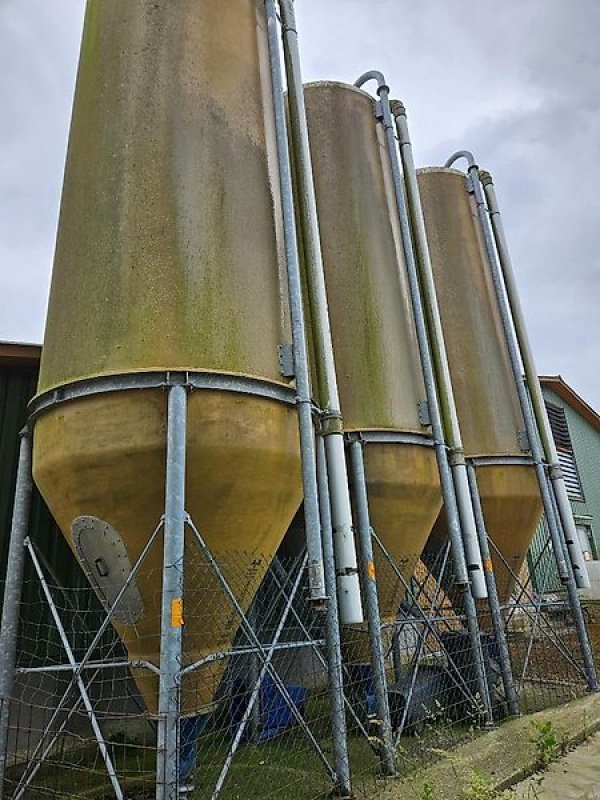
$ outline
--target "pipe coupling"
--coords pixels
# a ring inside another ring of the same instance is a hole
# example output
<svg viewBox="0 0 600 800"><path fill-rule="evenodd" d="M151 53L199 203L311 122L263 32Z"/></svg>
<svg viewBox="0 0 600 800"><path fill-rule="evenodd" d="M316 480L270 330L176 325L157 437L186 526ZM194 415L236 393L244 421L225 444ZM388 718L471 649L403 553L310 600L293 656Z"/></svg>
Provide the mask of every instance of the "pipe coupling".
<svg viewBox="0 0 600 800"><path fill-rule="evenodd" d="M554 481L557 480L561 480L563 477L562 467L558 464L551 464L548 469L548 473L550 480Z"/></svg>
<svg viewBox="0 0 600 800"><path fill-rule="evenodd" d="M320 420L321 424L319 433L323 436L336 435L343 435L343 421L341 413L338 411L332 411L326 410L321 413Z"/></svg>
<svg viewBox="0 0 600 800"><path fill-rule="evenodd" d="M455 447L449 449L448 454L448 459L450 466L459 466L463 465L466 466L466 462L463 447Z"/></svg>
<svg viewBox="0 0 600 800"><path fill-rule="evenodd" d="M483 186L493 185L493 180L492 176L488 171L479 169L479 179Z"/></svg>
<svg viewBox="0 0 600 800"><path fill-rule="evenodd" d="M402 116L407 117L405 105L401 101L397 100L391 100L390 103L391 112L395 118Z"/></svg>

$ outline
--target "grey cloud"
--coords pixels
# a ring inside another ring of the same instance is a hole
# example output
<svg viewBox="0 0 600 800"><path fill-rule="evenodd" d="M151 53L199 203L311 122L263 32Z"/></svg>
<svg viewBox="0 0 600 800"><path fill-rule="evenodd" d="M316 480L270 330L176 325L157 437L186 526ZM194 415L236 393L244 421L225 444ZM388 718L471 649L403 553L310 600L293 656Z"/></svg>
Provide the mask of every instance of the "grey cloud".
<svg viewBox="0 0 600 800"><path fill-rule="evenodd" d="M395 92L407 105L417 160L422 164L442 162L453 149L470 147L496 178L523 300L540 371L562 373L590 402L600 409L600 375L597 342L600 337L600 316L596 308L600 294L600 210L597 198L600 146L600 4L595 0L507 0L497 4L478 0L296 0L305 79L330 78L351 81L368 67L384 70ZM40 339L51 262L83 7L83 0L0 0L0 181L3 189L0 200L0 338Z"/></svg>

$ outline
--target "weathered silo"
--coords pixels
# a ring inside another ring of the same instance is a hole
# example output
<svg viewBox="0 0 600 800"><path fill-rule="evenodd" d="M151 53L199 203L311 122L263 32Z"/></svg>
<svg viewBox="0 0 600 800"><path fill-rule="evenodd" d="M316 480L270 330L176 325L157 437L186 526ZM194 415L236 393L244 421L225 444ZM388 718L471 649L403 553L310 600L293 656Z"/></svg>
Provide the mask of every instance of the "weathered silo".
<svg viewBox="0 0 600 800"><path fill-rule="evenodd" d="M280 374L277 346L290 341L285 305L285 282L276 233L280 227L265 15L262 0L153 1L89 0L77 83L39 387L45 398L59 397L74 387L97 386L99 377L119 388L139 380L140 388L93 394L49 408L35 425L34 478L63 532L99 590L113 594L139 555L164 511L166 393L159 386L172 372L189 373L198 390L189 395L187 445L187 509L220 564L242 607L247 608L301 500L300 460L293 390ZM189 537L186 545L184 659L187 664L229 647L240 621ZM162 544L155 544L114 622L132 658L159 664ZM196 713L210 706L224 666L218 660L184 682L183 713ZM136 679L150 712L156 710L156 678L137 670Z"/></svg>
<svg viewBox="0 0 600 800"><path fill-rule="evenodd" d="M477 465L477 477L488 534L514 572L519 572L541 515L541 503L533 465L526 463L524 425L489 271L475 201L467 189L465 174L454 169L428 168L419 170L418 177L430 253L465 452ZM507 600L514 586L509 571L492 546L492 556L500 600ZM446 535L443 511L432 535L434 541Z"/></svg>
<svg viewBox="0 0 600 800"><path fill-rule="evenodd" d="M407 285L388 157L381 127L374 118L372 97L361 90L344 84L328 82L306 85L305 96L324 266L341 404L346 432L362 433L371 525L404 577L408 581L442 505L435 453L419 414L419 406L425 395ZM405 593L403 585L374 545L381 616L394 617Z"/></svg>

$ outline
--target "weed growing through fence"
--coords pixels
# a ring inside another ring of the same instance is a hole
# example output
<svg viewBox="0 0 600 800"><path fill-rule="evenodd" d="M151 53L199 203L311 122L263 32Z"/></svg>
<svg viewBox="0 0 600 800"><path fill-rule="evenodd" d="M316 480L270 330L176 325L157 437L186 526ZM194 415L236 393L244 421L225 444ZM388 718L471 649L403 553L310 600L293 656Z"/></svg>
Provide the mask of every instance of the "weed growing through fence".
<svg viewBox="0 0 600 800"><path fill-rule="evenodd" d="M545 720L531 722L533 732L531 740L535 748L536 762L536 769L543 770L567 751L568 741L565 732L561 731L554 727L553 722Z"/></svg>

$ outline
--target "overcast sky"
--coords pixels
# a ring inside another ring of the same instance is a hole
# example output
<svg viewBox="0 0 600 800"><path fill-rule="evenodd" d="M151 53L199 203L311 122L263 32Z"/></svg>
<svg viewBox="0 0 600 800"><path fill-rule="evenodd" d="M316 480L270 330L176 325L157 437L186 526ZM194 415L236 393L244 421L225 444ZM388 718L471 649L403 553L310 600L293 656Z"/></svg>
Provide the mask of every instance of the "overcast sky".
<svg viewBox="0 0 600 800"><path fill-rule="evenodd" d="M540 373L559 373L600 411L600 371L596 347L600 336L600 202L597 195L600 176L600 2L596 0L412 0L297 0L305 80L336 79L352 82L364 69L384 70L394 94L406 103L418 165L439 164L455 149L472 148L481 164L494 174ZM84 4L83 0L0 0L0 340L38 341L42 338Z"/></svg>

